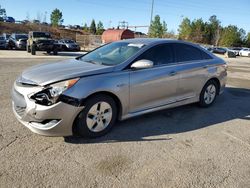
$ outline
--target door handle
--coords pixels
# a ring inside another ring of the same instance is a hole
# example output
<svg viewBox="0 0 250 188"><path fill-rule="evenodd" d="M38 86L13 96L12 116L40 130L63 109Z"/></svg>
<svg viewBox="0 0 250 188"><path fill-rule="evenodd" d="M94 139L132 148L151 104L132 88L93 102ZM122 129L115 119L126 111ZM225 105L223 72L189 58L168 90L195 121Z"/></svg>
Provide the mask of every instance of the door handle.
<svg viewBox="0 0 250 188"><path fill-rule="evenodd" d="M168 74L171 76L174 76L178 73L176 71L172 71Z"/></svg>

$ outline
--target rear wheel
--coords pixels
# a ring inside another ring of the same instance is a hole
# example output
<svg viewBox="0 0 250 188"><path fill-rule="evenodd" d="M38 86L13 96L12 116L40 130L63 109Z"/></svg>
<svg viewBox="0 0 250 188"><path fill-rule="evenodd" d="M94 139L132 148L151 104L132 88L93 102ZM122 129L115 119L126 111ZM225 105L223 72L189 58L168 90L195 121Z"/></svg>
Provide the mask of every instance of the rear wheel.
<svg viewBox="0 0 250 188"><path fill-rule="evenodd" d="M200 95L200 99L199 103L201 107L207 107L213 104L217 96L219 87L216 81L212 80L211 80L207 82L203 88Z"/></svg>
<svg viewBox="0 0 250 188"><path fill-rule="evenodd" d="M36 52L35 45L31 45L31 53L32 55L36 55Z"/></svg>
<svg viewBox="0 0 250 188"><path fill-rule="evenodd" d="M75 124L75 128L74 132L79 135L85 137L93 138L101 136L107 133L113 126L116 120L117 116L117 107L115 102L112 97L105 95L95 95L87 100L86 103L85 107L81 113L80 113L76 119Z"/></svg>
<svg viewBox="0 0 250 188"><path fill-rule="evenodd" d="M48 55L49 54L52 52L49 50L46 51Z"/></svg>
<svg viewBox="0 0 250 188"><path fill-rule="evenodd" d="M58 55L58 50L55 48L53 51L53 55Z"/></svg>

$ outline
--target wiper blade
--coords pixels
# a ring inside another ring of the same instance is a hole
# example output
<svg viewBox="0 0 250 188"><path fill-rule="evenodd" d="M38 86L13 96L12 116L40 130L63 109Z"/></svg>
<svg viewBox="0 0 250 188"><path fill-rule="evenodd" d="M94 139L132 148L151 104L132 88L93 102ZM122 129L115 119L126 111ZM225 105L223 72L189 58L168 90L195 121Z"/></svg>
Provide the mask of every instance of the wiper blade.
<svg viewBox="0 0 250 188"><path fill-rule="evenodd" d="M99 64L97 62L90 60L84 60L84 62L86 62L94 64Z"/></svg>

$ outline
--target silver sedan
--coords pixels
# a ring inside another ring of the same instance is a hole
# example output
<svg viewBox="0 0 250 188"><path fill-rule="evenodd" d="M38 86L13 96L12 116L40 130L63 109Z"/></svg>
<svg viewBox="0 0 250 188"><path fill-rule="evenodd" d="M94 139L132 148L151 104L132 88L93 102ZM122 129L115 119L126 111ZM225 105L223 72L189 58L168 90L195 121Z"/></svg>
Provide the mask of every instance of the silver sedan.
<svg viewBox="0 0 250 188"><path fill-rule="evenodd" d="M198 103L202 107L207 107L213 104L217 96L222 93L225 87L227 72L226 73L227 66L225 62L208 51L194 44L176 40L152 39L131 39L116 42L105 45L95 50L75 59L61 62L35 66L24 71L15 82L12 93L13 109L15 115L19 121L31 130L36 133L49 136L66 136L75 134L87 137L97 137L106 134L113 126L117 120L122 120L154 111L175 107L191 103Z"/></svg>

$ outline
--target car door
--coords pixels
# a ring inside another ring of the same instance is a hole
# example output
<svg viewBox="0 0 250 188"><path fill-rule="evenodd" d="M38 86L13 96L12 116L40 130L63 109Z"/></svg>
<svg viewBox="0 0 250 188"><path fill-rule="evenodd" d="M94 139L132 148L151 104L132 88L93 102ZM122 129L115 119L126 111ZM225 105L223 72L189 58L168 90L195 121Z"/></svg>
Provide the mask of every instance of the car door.
<svg viewBox="0 0 250 188"><path fill-rule="evenodd" d="M138 112L141 111L175 102L176 100L175 96L179 78L179 74L176 73L177 67L174 61L174 53L173 48L171 44L162 44L151 48L145 52L139 57L134 61L143 59L150 60L155 64L152 68L137 70L130 70L130 100L129 109L130 113Z"/></svg>
<svg viewBox="0 0 250 188"><path fill-rule="evenodd" d="M189 99L197 97L203 87L204 83L207 78L208 74L208 70L212 69L207 65L209 65L209 61L211 61L212 57L198 48L189 44L175 43L174 46L176 61L178 62L179 66L178 72L180 76L179 87L178 85L176 96L178 101L186 100Z"/></svg>

